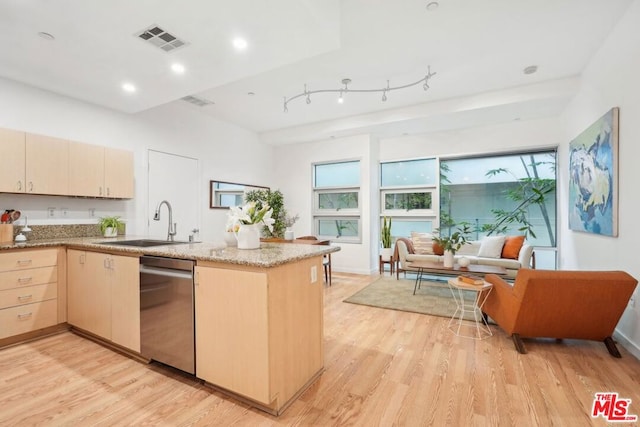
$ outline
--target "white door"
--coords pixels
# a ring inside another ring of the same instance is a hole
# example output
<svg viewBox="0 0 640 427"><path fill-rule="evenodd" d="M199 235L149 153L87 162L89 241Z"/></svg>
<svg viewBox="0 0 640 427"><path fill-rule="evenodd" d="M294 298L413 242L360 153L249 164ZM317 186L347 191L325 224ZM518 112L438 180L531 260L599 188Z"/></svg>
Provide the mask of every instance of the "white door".
<svg viewBox="0 0 640 427"><path fill-rule="evenodd" d="M176 233L175 240L187 240L193 229L199 229L201 208L199 182L199 167L197 159L157 151L149 150L148 155L148 216L147 220L148 226L148 235L154 238L166 239L168 230L169 214L167 206L163 204L160 208L160 221L154 221L154 214L159 203L165 200L172 206L173 221L176 225ZM197 234L195 240L200 240Z"/></svg>

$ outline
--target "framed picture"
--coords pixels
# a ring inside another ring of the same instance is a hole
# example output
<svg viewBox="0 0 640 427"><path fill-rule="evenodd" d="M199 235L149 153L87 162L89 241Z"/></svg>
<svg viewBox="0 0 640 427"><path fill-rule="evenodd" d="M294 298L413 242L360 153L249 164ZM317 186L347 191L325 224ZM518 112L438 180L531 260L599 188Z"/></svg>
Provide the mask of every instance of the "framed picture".
<svg viewBox="0 0 640 427"><path fill-rule="evenodd" d="M607 236L617 237L618 233L618 134L619 108L615 107L609 111L570 142L569 165L570 170L569 193L569 229Z"/></svg>

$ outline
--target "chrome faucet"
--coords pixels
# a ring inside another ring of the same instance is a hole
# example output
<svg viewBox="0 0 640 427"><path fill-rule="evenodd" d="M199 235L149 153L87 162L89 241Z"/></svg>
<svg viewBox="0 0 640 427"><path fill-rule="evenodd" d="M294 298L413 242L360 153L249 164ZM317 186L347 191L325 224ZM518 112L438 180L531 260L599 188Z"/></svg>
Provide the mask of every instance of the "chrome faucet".
<svg viewBox="0 0 640 427"><path fill-rule="evenodd" d="M162 204L166 204L168 211L169 218L168 221L168 228L167 241L173 241L176 234L177 224L173 223L172 210L171 204L168 201L164 200L157 205L155 213L153 220L158 221L160 220L160 208Z"/></svg>

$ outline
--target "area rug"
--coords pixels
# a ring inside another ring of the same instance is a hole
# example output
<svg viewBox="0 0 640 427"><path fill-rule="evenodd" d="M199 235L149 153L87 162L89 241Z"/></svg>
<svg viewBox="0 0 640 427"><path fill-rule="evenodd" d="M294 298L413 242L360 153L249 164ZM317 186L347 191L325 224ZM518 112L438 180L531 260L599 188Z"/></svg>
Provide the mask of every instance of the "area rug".
<svg viewBox="0 0 640 427"><path fill-rule="evenodd" d="M352 296L344 300L344 302L388 309L412 312L443 317L452 317L456 309L456 305L448 285L442 282L423 281L420 287L413 296L415 280L400 279L381 277ZM464 292L464 299L472 302L475 297L475 292ZM472 319L470 312L465 318Z"/></svg>

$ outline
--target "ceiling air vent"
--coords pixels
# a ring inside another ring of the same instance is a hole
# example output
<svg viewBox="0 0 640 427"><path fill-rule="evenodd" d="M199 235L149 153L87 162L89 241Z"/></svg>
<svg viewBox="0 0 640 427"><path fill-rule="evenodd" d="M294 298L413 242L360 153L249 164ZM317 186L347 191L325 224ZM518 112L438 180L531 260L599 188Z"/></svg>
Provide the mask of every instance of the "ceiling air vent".
<svg viewBox="0 0 640 427"><path fill-rule="evenodd" d="M169 52L184 46L188 44L188 43L180 39L156 25L153 25L135 34L135 36L161 49L166 52Z"/></svg>
<svg viewBox="0 0 640 427"><path fill-rule="evenodd" d="M207 105L213 105L214 103L213 101L207 100L207 99L189 95L182 98L181 97L182 100L200 107L203 107Z"/></svg>

